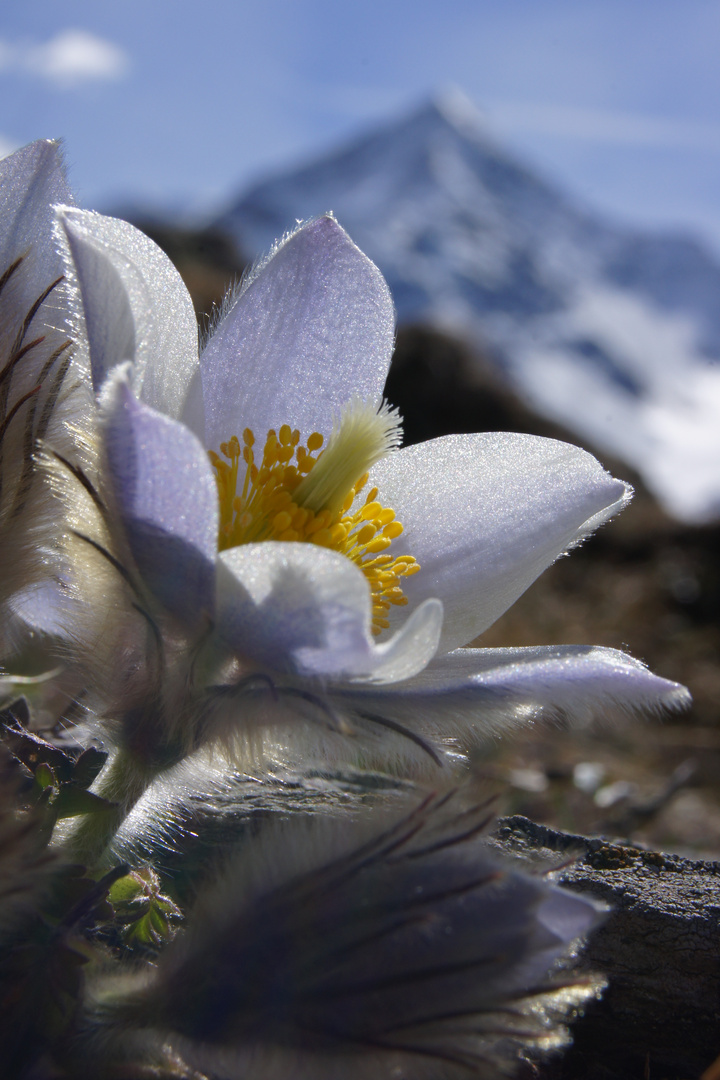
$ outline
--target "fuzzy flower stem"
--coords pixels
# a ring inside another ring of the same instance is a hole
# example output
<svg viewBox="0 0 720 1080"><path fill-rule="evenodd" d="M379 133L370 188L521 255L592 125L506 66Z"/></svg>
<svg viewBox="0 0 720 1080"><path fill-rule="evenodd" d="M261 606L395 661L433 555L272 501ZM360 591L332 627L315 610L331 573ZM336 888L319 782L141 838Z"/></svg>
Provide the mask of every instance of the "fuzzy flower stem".
<svg viewBox="0 0 720 1080"><path fill-rule="evenodd" d="M105 853L109 843L130 811L163 768L142 763L123 749L117 749L109 758L91 789L93 793L113 804L108 809L82 815L73 821L72 827L63 832L60 842L64 853L71 858L89 867L103 867L106 862Z"/></svg>

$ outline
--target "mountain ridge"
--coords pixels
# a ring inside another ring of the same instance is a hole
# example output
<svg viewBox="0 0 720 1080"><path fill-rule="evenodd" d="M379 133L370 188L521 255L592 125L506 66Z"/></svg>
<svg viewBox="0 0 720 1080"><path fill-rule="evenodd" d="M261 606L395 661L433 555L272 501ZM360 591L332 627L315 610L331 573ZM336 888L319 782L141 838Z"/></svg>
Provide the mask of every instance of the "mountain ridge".
<svg viewBox="0 0 720 1080"><path fill-rule="evenodd" d="M331 210L356 242L381 268L392 291L401 323L426 323L491 352L504 375L534 408L634 466L671 513L682 520L699 523L720 518L720 264L692 237L629 229L593 213L503 147L465 98L438 98L302 166L279 173L250 187L212 224L228 232L244 250L260 254L298 221Z"/></svg>

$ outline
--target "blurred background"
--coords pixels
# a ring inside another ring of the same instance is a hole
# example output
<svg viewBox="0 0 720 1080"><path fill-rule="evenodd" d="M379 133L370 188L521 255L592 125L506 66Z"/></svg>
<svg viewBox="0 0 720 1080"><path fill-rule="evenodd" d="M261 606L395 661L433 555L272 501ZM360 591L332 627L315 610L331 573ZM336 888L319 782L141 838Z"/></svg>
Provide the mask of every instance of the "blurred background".
<svg viewBox="0 0 720 1080"><path fill-rule="evenodd" d="M149 233L175 261L189 286L201 324L247 265L299 219L330 210L382 269L395 296L400 331L386 394L402 410L410 443L453 431L516 430L577 441L637 488L632 507L571 557L559 561L480 641L483 646L592 642L627 649L661 674L689 685L696 703L689 714L594 732L541 731L484 749L474 767L485 784L500 793L500 806L575 831L595 831L701 857L720 857L720 250L720 3L709 0L586 0L452 0L369 0L341 5L323 0L206 0L201 8L184 2L5 0L0 17L0 156L38 137L63 137L72 186L81 205L126 217Z"/></svg>

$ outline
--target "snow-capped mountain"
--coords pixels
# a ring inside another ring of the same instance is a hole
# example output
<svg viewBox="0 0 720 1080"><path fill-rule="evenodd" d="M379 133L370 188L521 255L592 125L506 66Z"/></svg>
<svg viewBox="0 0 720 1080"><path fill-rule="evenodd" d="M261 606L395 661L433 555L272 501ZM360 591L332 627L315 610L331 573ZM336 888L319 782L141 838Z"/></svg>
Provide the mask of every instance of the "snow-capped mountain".
<svg viewBox="0 0 720 1080"><path fill-rule="evenodd" d="M634 466L673 515L692 523L720 518L720 266L700 244L684 237L631 232L580 208L561 191L511 156L485 128L480 116L463 97L441 99L317 161L266 180L251 189L214 224L232 233L245 251L263 252L298 220L331 210L361 248L378 264L389 282L401 322L423 321L492 349L517 389L536 409Z"/></svg>

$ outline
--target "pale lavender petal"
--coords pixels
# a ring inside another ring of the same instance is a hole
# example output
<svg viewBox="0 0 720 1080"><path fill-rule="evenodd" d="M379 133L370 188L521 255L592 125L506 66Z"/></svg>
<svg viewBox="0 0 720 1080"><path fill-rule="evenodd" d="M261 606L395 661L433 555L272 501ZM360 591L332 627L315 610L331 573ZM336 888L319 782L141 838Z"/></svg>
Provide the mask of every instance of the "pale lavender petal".
<svg viewBox="0 0 720 1080"><path fill-rule="evenodd" d="M45 578L32 583L22 590L14 594L9 605L13 614L34 632L61 637L68 637L68 629L79 617L80 605L67 581L61 579Z"/></svg>
<svg viewBox="0 0 720 1080"><path fill-rule="evenodd" d="M211 338L201 357L206 419L206 445L212 449L249 426L261 441L269 429L288 423L305 437L316 430L329 435L333 417L354 394L379 405L393 348L394 316L391 297L381 274L333 219L325 216L300 229L280 247L252 278Z"/></svg>
<svg viewBox="0 0 720 1080"><path fill-rule="evenodd" d="M39 140L0 161L0 278L15 260L23 256L22 274L15 274L5 287L9 291L3 297L3 330L8 315L13 312L12 331L14 336L32 305L51 282L63 274L62 260L52 244L55 202L72 203L72 195L67 184L59 146L56 142ZM10 293L12 302L7 301Z"/></svg>
<svg viewBox="0 0 720 1080"><path fill-rule="evenodd" d="M136 400L127 383L123 369L119 369L106 387L101 410L105 451L115 498L122 518L131 552L150 591L176 616L194 624L203 613L212 610L214 595L214 572L219 514L216 484L206 453L198 440L188 429Z"/></svg>
<svg viewBox="0 0 720 1080"><path fill-rule="evenodd" d="M60 223L67 238L69 256L68 275L79 294L89 348L94 387L98 392L110 371L119 363L130 359L135 364L135 391L146 404L176 419L182 416L191 381L198 367L196 318L189 295L177 271L159 247L127 222L86 211L63 209L60 213Z"/></svg>
<svg viewBox="0 0 720 1080"><path fill-rule="evenodd" d="M507 433L455 435L412 446L392 454L372 469L372 480L380 489L379 501L393 508L406 530L393 544L393 553L410 552L422 568L403 587L412 605L434 595L443 601L445 615L440 650L445 651L468 643L490 626L557 557L585 537L629 501L629 490L625 484L612 478L590 454L573 445L537 437Z"/></svg>
<svg viewBox="0 0 720 1080"><path fill-rule="evenodd" d="M370 628L371 611L369 587L361 571L346 557L311 544L268 542L244 545L221 553L218 562L217 632L234 651L273 671L330 678L356 678L383 681L410 677L428 663L436 649L443 614L436 600L422 606L398 633L381 645L374 644Z"/></svg>
<svg viewBox="0 0 720 1080"><path fill-rule="evenodd" d="M0 584L0 606L14 592L50 574L47 551L56 549L58 508L39 474L37 452L41 441L74 458L77 452L69 436L66 420L81 428L92 402L73 359L73 343L66 327L67 302L62 260L53 239L54 201L72 199L66 183L61 155L57 143L40 141L16 152L0 162L0 519L0 562L3 572Z"/></svg>
<svg viewBox="0 0 720 1080"><path fill-rule="evenodd" d="M33 415L45 413L46 418L41 435L45 436L70 357L70 343L65 326L65 294L62 282L63 264L54 242L53 230L54 216L53 204L58 201L71 202L72 196L67 186L61 154L57 142L38 141L0 161L0 421L9 418L15 406L27 399L28 404L10 426L10 433L3 429L4 470L20 466L27 451L23 449L23 421L31 428ZM5 474L3 495L12 486Z"/></svg>
<svg viewBox="0 0 720 1080"><path fill-rule="evenodd" d="M441 737L457 736L462 739L481 740L539 718L562 719L583 725L600 720L619 720L629 715L652 714L685 708L691 701L686 687L655 675L640 662L617 650L593 646L568 645L562 646L497 649L461 649L432 661L425 669L406 682L384 687L346 687L334 690L337 698L361 712L371 711Z"/></svg>

